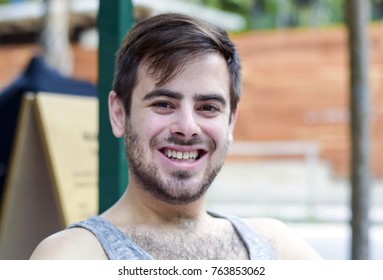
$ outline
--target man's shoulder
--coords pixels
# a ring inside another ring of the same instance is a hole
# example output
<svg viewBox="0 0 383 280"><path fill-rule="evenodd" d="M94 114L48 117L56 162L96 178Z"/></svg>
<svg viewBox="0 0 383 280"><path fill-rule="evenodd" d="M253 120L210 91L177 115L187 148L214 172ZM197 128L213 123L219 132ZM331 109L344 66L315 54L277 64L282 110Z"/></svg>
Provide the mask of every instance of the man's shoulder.
<svg viewBox="0 0 383 280"><path fill-rule="evenodd" d="M49 236L42 241L40 243L35 249L30 258L31 259L80 259L107 259L107 258L100 244L92 233L82 228L72 228L63 230Z"/></svg>
<svg viewBox="0 0 383 280"><path fill-rule="evenodd" d="M268 242L276 254L278 259L321 259L320 255L301 237L291 229L288 225L281 221L276 219L268 218L248 218L243 220L256 231L264 240Z"/></svg>
<svg viewBox="0 0 383 280"><path fill-rule="evenodd" d="M245 218L244 221L258 232L261 234L274 235L278 236L279 235L288 232L292 231L291 230L285 223L277 219L271 218L261 217L257 217L255 218Z"/></svg>

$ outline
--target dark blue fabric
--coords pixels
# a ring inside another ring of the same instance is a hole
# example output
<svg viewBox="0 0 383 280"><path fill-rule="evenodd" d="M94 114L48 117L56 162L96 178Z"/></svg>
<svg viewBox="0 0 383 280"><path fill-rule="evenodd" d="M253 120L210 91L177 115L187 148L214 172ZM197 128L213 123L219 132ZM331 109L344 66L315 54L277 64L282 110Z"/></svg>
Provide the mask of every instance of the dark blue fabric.
<svg viewBox="0 0 383 280"><path fill-rule="evenodd" d="M88 96L96 96L96 86L89 82L77 80L65 77L60 74L55 70L47 65L42 57L36 56L31 59L29 64L23 72L9 85L0 91L0 199L1 199L8 167L10 154L14 137L20 106L23 95L27 92L46 92L77 95Z"/></svg>

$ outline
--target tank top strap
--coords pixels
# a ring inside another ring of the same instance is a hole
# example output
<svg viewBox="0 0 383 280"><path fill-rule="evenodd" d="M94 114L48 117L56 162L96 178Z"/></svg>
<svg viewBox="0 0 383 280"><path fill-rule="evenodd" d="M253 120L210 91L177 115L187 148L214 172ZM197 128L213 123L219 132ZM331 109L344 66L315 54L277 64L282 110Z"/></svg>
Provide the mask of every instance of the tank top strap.
<svg viewBox="0 0 383 280"><path fill-rule="evenodd" d="M241 219L235 216L224 214L208 211L208 213L214 217L227 219L231 222L235 229L247 248L249 254L250 260L271 260L276 259L274 252L270 245L252 228L248 225Z"/></svg>
<svg viewBox="0 0 383 280"><path fill-rule="evenodd" d="M88 219L71 225L68 228L80 227L88 230L95 235L98 240L103 248L109 259L114 260L149 260L153 258L143 250L135 243L131 240L121 231L109 221L99 216L93 216Z"/></svg>

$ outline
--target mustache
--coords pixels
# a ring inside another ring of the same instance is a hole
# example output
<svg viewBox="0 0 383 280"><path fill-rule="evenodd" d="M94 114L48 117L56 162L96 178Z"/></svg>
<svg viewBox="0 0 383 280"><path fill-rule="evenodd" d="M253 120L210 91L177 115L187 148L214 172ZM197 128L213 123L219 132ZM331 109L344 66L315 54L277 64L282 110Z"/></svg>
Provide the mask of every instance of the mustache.
<svg viewBox="0 0 383 280"><path fill-rule="evenodd" d="M216 145L214 141L210 139L204 139L199 136L196 136L188 140L185 140L179 137L172 135L163 140L163 141L170 144L173 144L181 146L188 146L199 145L201 144L206 146L210 149L215 149ZM153 138L152 141L152 146L156 146L160 143L163 142L157 138Z"/></svg>
<svg viewBox="0 0 383 280"><path fill-rule="evenodd" d="M205 141L200 137L198 136L194 138L192 138L187 141L184 140L179 138L180 137L173 136L169 136L165 141L169 143L178 145L183 146L190 146L200 144L204 144L202 143L207 142L209 141Z"/></svg>

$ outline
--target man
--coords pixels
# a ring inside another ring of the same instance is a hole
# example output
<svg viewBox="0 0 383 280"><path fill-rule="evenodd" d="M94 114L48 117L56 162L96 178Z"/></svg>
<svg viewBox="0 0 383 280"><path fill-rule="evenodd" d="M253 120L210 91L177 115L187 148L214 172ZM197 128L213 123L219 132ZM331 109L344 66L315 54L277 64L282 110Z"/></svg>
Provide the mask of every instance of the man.
<svg viewBox="0 0 383 280"><path fill-rule="evenodd" d="M274 220L257 218L245 220L206 211L204 204L205 193L224 163L237 115L237 105L240 95L240 66L236 49L224 31L204 21L181 14L163 14L139 22L126 37L118 52L114 83L108 102L112 129L115 137L124 137L129 167L129 184L126 191L117 203L101 215L73 225L68 228L45 239L32 254L31 259L301 259L319 259L318 254L306 243L297 237L282 223Z"/></svg>

